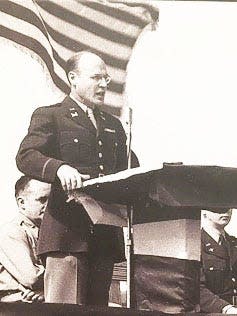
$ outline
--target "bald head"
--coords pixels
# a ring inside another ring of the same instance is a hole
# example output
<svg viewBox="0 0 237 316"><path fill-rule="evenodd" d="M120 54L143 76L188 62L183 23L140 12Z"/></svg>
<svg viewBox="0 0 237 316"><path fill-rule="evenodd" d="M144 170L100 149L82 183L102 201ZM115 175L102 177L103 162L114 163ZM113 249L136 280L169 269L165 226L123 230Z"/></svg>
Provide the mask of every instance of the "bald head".
<svg viewBox="0 0 237 316"><path fill-rule="evenodd" d="M70 58L67 63L67 73L68 79L71 85L71 95L77 100L92 108L102 105L104 102L105 93L107 89L108 84L110 81L104 61L97 55L91 52L86 51L82 51L77 53Z"/></svg>
<svg viewBox="0 0 237 316"><path fill-rule="evenodd" d="M89 51L80 51L75 54L70 58L68 60L66 66L66 72L68 77L70 71L78 71L76 72L80 73L80 68L86 67L90 65L93 66L94 63L102 62L103 64L104 62L101 57L100 57L94 53L93 53Z"/></svg>

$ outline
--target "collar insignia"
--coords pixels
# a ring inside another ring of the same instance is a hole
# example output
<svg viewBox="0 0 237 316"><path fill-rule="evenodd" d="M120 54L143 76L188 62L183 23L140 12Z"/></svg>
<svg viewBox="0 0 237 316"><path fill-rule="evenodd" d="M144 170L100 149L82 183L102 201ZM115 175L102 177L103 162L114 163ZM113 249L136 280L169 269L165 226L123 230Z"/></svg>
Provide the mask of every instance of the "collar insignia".
<svg viewBox="0 0 237 316"><path fill-rule="evenodd" d="M206 243L205 245L206 247L206 251L209 252L214 252L214 249L210 243Z"/></svg>
<svg viewBox="0 0 237 316"><path fill-rule="evenodd" d="M78 112L74 109L76 108L70 108L70 112L72 117L77 117L78 116Z"/></svg>

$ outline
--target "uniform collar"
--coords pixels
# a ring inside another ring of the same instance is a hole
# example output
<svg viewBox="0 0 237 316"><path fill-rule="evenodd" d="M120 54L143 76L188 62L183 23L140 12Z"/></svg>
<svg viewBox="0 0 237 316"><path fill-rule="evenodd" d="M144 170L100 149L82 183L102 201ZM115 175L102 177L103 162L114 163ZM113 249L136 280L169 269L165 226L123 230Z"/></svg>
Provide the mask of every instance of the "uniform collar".
<svg viewBox="0 0 237 316"><path fill-rule="evenodd" d="M203 228L208 235L214 240L215 240L217 244L219 241L220 236L223 235L226 239L225 233L224 231L220 232L222 231L219 231L213 227L209 225L205 225Z"/></svg>
<svg viewBox="0 0 237 316"><path fill-rule="evenodd" d="M38 228L30 219L23 214L21 213L19 213L17 217L17 221L18 221L20 225L24 224L31 227L32 228Z"/></svg>
<svg viewBox="0 0 237 316"><path fill-rule="evenodd" d="M87 129L92 133L96 135L96 129L93 124L84 110L81 106L82 104L79 105L77 100L73 99L68 94L62 102L62 115L67 117L74 121L77 124L82 126ZM86 106L83 103L84 107Z"/></svg>
<svg viewBox="0 0 237 316"><path fill-rule="evenodd" d="M87 109L88 109L87 105L86 105L79 101L71 95L73 94L71 93L70 92L69 97L83 110L86 114Z"/></svg>

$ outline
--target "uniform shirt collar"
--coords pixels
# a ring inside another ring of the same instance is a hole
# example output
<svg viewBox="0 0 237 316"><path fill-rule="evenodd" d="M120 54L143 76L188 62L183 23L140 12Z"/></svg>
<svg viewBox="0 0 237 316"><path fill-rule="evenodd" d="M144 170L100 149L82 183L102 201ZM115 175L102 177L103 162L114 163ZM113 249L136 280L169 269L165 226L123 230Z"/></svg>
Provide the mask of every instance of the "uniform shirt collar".
<svg viewBox="0 0 237 316"><path fill-rule="evenodd" d="M225 233L224 231L222 232L216 229L210 225L205 225L203 228L209 236L213 239L218 243L219 243L219 239L222 234L225 238Z"/></svg>
<svg viewBox="0 0 237 316"><path fill-rule="evenodd" d="M75 99L72 95L72 93L69 94L69 95L71 99L75 102L76 102L76 103L86 114L88 107L86 105L79 101Z"/></svg>
<svg viewBox="0 0 237 316"><path fill-rule="evenodd" d="M18 221L20 225L24 224L31 227L32 228L38 228L30 219L23 214L21 213L19 213L18 216Z"/></svg>

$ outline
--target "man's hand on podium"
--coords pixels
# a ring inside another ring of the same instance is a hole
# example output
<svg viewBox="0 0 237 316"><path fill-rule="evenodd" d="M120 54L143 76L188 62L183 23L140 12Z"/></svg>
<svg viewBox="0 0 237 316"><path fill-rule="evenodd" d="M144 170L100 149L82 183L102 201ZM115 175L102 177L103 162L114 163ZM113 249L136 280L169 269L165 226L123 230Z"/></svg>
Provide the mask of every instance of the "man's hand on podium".
<svg viewBox="0 0 237 316"><path fill-rule="evenodd" d="M77 169L65 164L66 165L61 165L57 171L57 175L59 179L64 190L65 191L69 191L82 187L83 183L83 181L90 179L90 175L80 174Z"/></svg>

